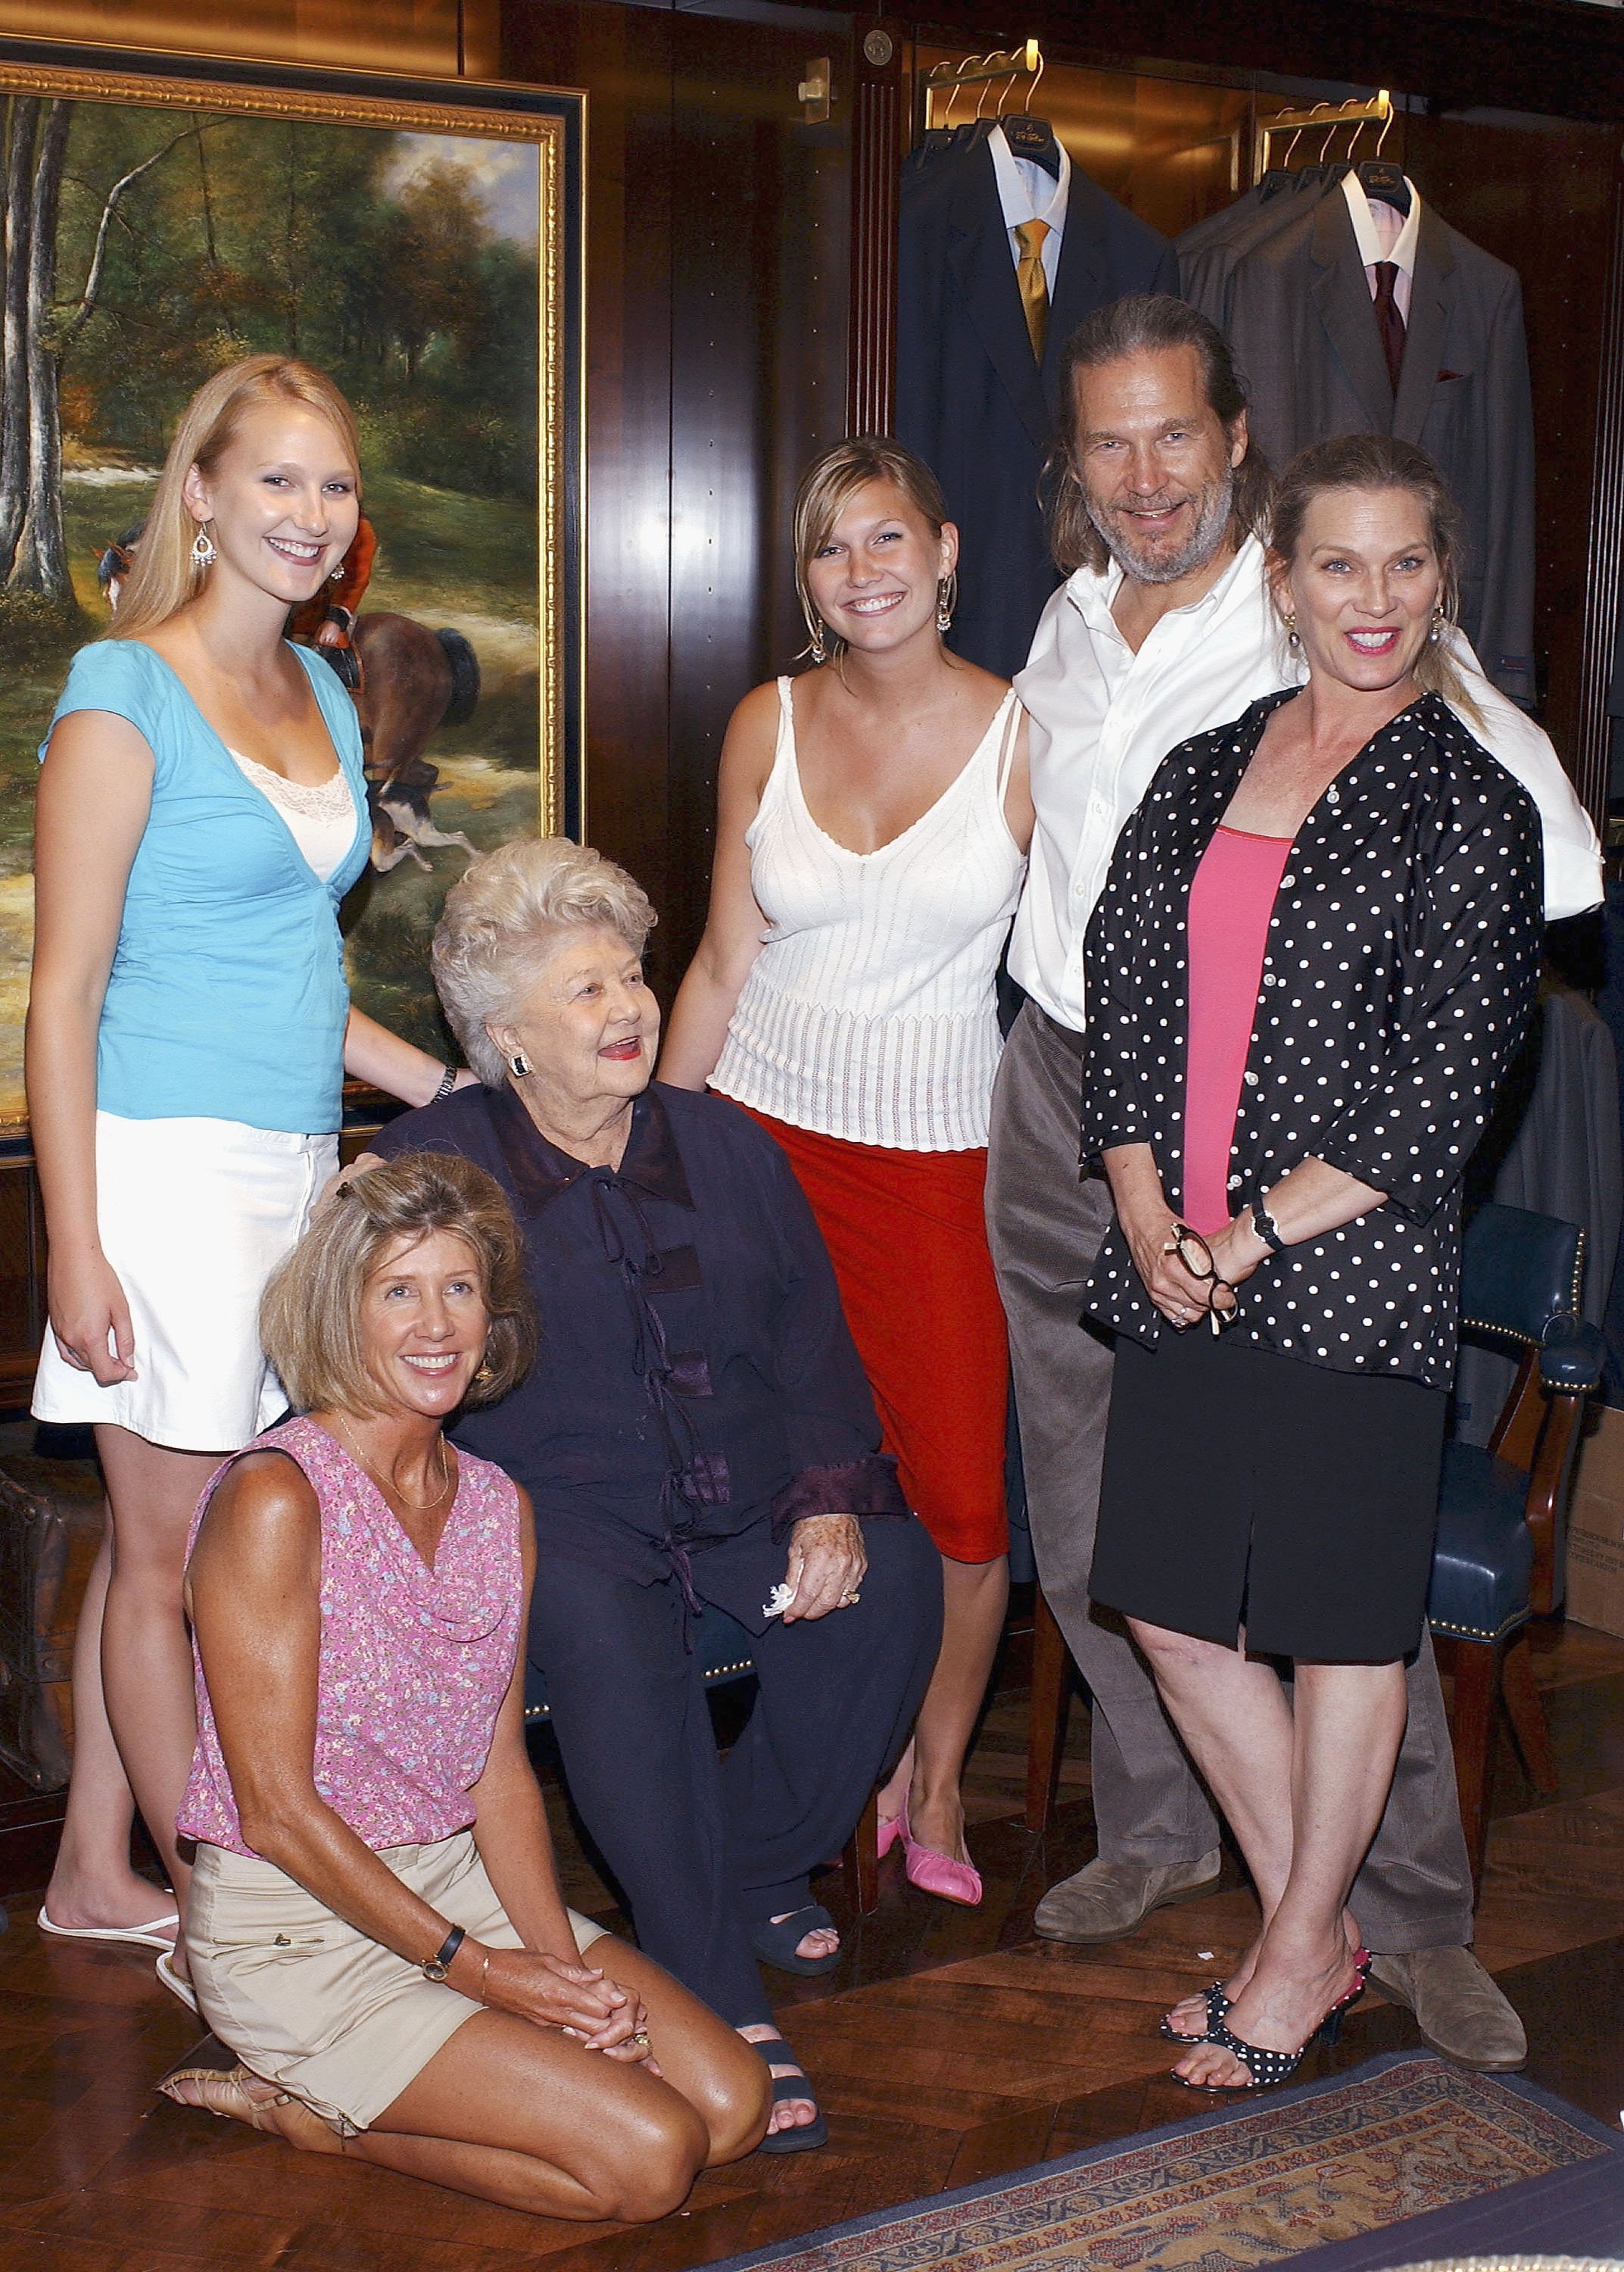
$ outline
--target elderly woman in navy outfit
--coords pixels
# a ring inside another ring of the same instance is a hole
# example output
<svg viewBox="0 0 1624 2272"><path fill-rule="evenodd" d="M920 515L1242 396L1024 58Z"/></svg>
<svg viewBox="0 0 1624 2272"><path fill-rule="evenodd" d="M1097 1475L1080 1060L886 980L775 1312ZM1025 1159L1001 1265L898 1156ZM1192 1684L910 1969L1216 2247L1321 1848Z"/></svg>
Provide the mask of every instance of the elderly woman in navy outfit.
<svg viewBox="0 0 1624 2272"><path fill-rule="evenodd" d="M510 1472L533 1501L540 1558L530 1630L573 1799L628 1897L641 1947L762 2049L775 2075L771 2152L801 2150L827 2134L810 2088L773 2027L756 1957L796 1971L825 1972L837 1959L832 1918L809 1898L808 1872L841 1849L873 1788L902 1753L940 1645L940 1559L899 1491L817 1228L784 1152L729 1102L650 1082L659 1019L640 962L652 910L631 879L598 855L562 841L516 843L476 862L449 895L434 954L442 1001L482 1086L396 1121L378 1140L378 1152L451 1150L478 1162L504 1188L520 1221L541 1329L539 1362L510 1396L460 1421L456 1439ZM689 1627L703 1603L723 1609L749 1631L760 1693L746 1729L719 1764Z"/></svg>
<svg viewBox="0 0 1624 2272"><path fill-rule="evenodd" d="M77 654L44 748L36 821L36 932L26 1047L27 1101L49 1238L49 1320L33 1408L41 1419L93 1426L108 1496L108 1534L81 1614L74 1665L75 1759L64 1833L40 1924L48 1933L157 1947L160 1977L190 2001L173 1910L155 1917L153 1888L130 1868L131 1810L138 1804L180 1895L186 1881L173 1829L192 1753L195 1713L180 1589L188 1521L211 1470L276 1417L286 1401L260 1351L258 1297L334 1170L345 1069L413 1103L424 1102L456 1076L349 1008L337 911L370 840L354 706L326 664L286 642L287 610L322 590L356 534L360 480L354 416L332 382L304 364L261 355L217 372L187 406L158 485L112 635Z"/></svg>

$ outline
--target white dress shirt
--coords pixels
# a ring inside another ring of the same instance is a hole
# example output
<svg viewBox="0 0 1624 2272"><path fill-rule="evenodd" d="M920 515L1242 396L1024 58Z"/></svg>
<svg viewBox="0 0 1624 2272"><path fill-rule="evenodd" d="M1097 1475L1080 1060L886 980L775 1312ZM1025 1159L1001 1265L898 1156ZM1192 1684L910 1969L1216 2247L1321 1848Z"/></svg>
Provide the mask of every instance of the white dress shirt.
<svg viewBox="0 0 1624 2272"><path fill-rule="evenodd" d="M1086 925L1101 893L1117 837L1164 758L1181 742L1239 717L1256 699L1306 676L1305 666L1286 646L1267 591L1263 545L1250 537L1203 598L1163 615L1134 654L1110 615L1123 572L1078 570L1047 603L1027 663L1014 683L1030 717L1031 781L1036 816L1027 882L1017 916L1008 960L1011 974L1044 1012L1074 1031L1084 1027L1083 942ZM1483 718L1463 722L1531 796L1543 819L1546 918L1555 921L1598 904L1602 897L1600 852L1594 829L1545 733L1484 676L1470 645L1457 630L1454 651Z"/></svg>
<svg viewBox="0 0 1624 2272"><path fill-rule="evenodd" d="M1407 325L1413 289L1413 276L1422 201L1412 183L1405 177L1411 198L1410 212L1404 216L1383 199L1370 200L1355 170L1350 169L1341 183L1373 301L1377 294L1376 264L1390 261L1398 270L1394 287L1394 303Z"/></svg>
<svg viewBox="0 0 1624 2272"><path fill-rule="evenodd" d="M1056 182L1034 161L1016 158L1001 125L994 129L987 139L1013 264L1017 266L1023 255L1013 233L1017 225L1032 220L1043 220L1049 229L1039 255L1051 300L1054 290L1069 198L1071 162L1063 144L1059 144L1060 172Z"/></svg>

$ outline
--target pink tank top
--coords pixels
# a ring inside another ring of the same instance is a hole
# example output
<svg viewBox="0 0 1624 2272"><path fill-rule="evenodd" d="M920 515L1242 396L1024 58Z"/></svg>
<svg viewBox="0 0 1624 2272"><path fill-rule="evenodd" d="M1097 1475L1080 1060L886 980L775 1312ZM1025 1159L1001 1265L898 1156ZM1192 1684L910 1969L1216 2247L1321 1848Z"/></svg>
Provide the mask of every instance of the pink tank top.
<svg viewBox="0 0 1624 2272"><path fill-rule="evenodd" d="M459 1450L457 1494L431 1570L425 1565L364 1469L313 1420L299 1417L262 1434L247 1451L279 1450L295 1461L317 1493L321 1522L320 1637L314 1776L317 1791L371 1849L442 1840L473 1821L469 1791L484 1769L495 1723L515 1665L524 1594L517 1487L501 1469ZM194 1640L198 1737L176 1827L180 1834L248 1856ZM204 1491L191 1525L189 1553L212 1495L235 1460L219 1469Z"/></svg>
<svg viewBox="0 0 1624 2272"><path fill-rule="evenodd" d="M1183 1218L1206 1236L1223 1229L1234 1213L1228 1182L1237 1111L1255 1017L1271 913L1293 840L1247 833L1219 826L1199 864L1190 889L1188 909L1189 1018L1182 1188Z"/></svg>

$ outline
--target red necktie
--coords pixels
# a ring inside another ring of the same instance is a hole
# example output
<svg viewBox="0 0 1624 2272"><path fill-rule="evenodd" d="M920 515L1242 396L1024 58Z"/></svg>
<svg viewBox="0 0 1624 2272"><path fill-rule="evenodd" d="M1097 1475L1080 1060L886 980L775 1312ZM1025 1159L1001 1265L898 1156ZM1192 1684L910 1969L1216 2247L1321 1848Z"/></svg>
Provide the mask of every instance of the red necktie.
<svg viewBox="0 0 1624 2272"><path fill-rule="evenodd" d="M1374 307L1393 394L1397 394L1405 340L1405 323L1397 306L1395 290L1399 271L1395 262L1384 261L1375 264L1376 288Z"/></svg>

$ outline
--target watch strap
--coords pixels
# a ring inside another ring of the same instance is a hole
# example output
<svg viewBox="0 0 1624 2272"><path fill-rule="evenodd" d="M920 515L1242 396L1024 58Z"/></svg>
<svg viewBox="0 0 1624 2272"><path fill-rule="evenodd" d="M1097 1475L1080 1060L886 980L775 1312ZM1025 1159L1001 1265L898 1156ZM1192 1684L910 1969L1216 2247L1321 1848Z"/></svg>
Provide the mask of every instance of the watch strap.
<svg viewBox="0 0 1624 2272"><path fill-rule="evenodd" d="M1286 1244L1262 1196L1257 1194L1250 1201L1250 1214L1257 1234L1274 1254L1284 1252Z"/></svg>
<svg viewBox="0 0 1624 2272"><path fill-rule="evenodd" d="M449 1968L466 1936L465 1929L458 1925L453 1925L436 1954L422 1964L421 1969L428 1979L443 1983L447 1977Z"/></svg>

